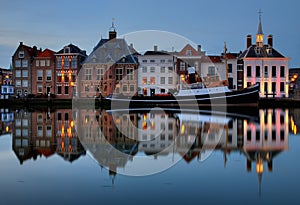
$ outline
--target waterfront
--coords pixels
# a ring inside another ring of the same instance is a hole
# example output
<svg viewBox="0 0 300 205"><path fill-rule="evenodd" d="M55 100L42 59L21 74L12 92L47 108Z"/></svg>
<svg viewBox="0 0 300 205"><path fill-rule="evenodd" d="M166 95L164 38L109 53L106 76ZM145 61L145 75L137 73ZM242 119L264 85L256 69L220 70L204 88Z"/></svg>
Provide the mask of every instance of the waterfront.
<svg viewBox="0 0 300 205"><path fill-rule="evenodd" d="M266 203L279 204L299 204L298 192L299 172L300 136L298 132L300 109L268 109L251 112L246 115L205 111L200 112L165 110L122 111L118 112L102 110L84 109L59 109L51 110L47 108L40 110L2 110L1 117L0 157L1 169L0 204L97 204L101 203L114 204L126 203L137 204L169 203L176 204L191 203L214 204L227 203L242 204Z"/></svg>

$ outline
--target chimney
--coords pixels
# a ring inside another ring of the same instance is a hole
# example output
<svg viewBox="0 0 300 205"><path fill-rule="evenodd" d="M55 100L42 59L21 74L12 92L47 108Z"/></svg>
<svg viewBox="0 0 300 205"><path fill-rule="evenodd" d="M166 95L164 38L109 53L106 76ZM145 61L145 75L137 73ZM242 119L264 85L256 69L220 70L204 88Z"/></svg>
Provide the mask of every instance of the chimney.
<svg viewBox="0 0 300 205"><path fill-rule="evenodd" d="M271 35L269 35L267 39L268 39L268 45L271 47L273 47L273 36Z"/></svg>
<svg viewBox="0 0 300 205"><path fill-rule="evenodd" d="M252 44L252 36L251 35L247 35L247 45L246 45L248 49Z"/></svg>
<svg viewBox="0 0 300 205"><path fill-rule="evenodd" d="M131 42L130 47L133 48L133 43L132 44Z"/></svg>
<svg viewBox="0 0 300 205"><path fill-rule="evenodd" d="M158 46L156 45L154 45L154 51L158 51Z"/></svg>
<svg viewBox="0 0 300 205"><path fill-rule="evenodd" d="M201 45L198 45L198 52L201 53Z"/></svg>
<svg viewBox="0 0 300 205"><path fill-rule="evenodd" d="M20 42L20 46L24 45L23 44L23 42Z"/></svg>

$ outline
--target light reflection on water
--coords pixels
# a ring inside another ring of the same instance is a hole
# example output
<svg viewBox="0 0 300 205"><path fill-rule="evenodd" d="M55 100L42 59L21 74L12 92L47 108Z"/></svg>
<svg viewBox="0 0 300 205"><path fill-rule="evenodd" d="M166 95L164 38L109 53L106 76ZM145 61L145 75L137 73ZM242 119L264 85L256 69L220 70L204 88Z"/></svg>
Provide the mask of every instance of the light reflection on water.
<svg viewBox="0 0 300 205"><path fill-rule="evenodd" d="M43 204L64 203L80 204L85 201L99 203L104 200L113 203L123 203L127 200L143 203L156 203L160 201L178 203L188 202L219 203L279 203L297 201L297 188L299 180L300 166L298 162L300 140L298 130L300 114L299 110L278 109L258 110L250 115L237 115L233 113L211 113L207 111L196 113L189 111L183 112L154 110L115 112L100 110L45 109L32 111L18 110L19 111L1 110L0 162L1 166L0 204L36 204L31 199L43 200Z"/></svg>

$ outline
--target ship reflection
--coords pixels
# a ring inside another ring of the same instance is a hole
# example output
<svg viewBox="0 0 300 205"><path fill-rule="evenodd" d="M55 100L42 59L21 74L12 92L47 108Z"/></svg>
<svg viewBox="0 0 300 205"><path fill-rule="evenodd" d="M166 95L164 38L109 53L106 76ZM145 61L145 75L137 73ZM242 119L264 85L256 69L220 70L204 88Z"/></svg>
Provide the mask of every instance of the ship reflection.
<svg viewBox="0 0 300 205"><path fill-rule="evenodd" d="M122 170L125 174L127 170L133 169L141 157L146 156L154 162L168 163L178 156L188 164L196 160L201 161L208 159L211 153L215 151L222 151L225 168L231 153L242 153L245 159L246 171L251 172L253 166L260 182L265 170L272 171L274 158L288 148L289 131L293 133L297 126L294 115L290 115L289 110L273 109L259 110L259 116L244 116L226 113L211 113L207 111L200 112L165 110L116 111L76 109L61 109L51 110L48 109L30 112L23 110L13 111L1 110L1 133L12 133L12 148L21 165L27 160L36 160L40 157L49 157L55 154L60 155L66 162L71 162L85 155L87 151L100 166L109 169L110 175L114 176ZM147 170L147 164L143 164L143 168Z"/></svg>

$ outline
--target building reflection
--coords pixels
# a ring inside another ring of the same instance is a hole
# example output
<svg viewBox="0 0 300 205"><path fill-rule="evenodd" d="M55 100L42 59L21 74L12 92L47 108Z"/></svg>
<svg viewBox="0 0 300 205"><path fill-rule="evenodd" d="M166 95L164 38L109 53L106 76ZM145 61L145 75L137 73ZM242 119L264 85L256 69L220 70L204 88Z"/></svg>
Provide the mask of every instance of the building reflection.
<svg viewBox="0 0 300 205"><path fill-rule="evenodd" d="M57 154L67 161L71 162L86 154L87 149L102 168L107 166L110 175L115 176L119 169L125 169L129 162L134 162L135 155L140 154L153 157L155 161L169 155L179 154L188 164L195 160L203 160L209 152L218 151L223 152L224 167L229 160L228 156L232 153L242 154L245 158L245 170L257 172L259 183L265 170L272 171L274 158L288 148L289 132L293 121L296 127L295 119L297 113L291 116L289 110L272 109L259 110L259 116L246 116L222 114L214 114L207 112L195 113L191 112L159 111L143 111L119 112L89 109L58 109L54 110L46 109L32 112L21 110L14 112L1 112L2 133L12 133L12 143L13 149L21 164L28 160L35 159L39 156L47 157Z"/></svg>
<svg viewBox="0 0 300 205"><path fill-rule="evenodd" d="M71 162L83 155L85 155L85 151L78 138L78 136L72 125L73 121L71 111L71 109L57 110L54 112L49 109L43 110L36 110L33 112L29 112L25 110L18 110L14 112L14 122L12 122L12 143L13 149L21 165L24 161L32 159L35 160L39 157L49 157L55 154L57 154L66 160Z"/></svg>

